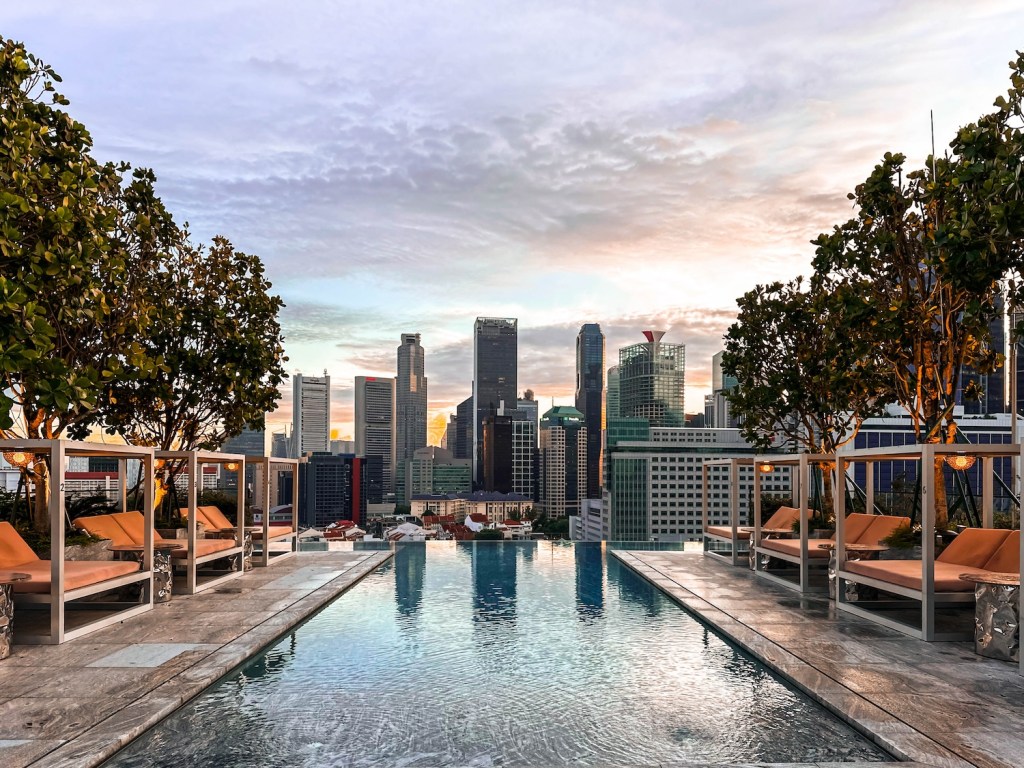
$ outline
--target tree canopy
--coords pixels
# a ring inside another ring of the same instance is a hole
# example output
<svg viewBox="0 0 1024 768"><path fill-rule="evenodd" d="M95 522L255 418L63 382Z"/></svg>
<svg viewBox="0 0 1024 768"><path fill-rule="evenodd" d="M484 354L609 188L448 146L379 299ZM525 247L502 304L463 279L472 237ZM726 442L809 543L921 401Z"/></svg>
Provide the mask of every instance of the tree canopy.
<svg viewBox="0 0 1024 768"><path fill-rule="evenodd" d="M865 418L878 412L887 392L887 382L868 344L858 335L849 333L848 307L820 286L805 290L802 277L789 282L758 286L739 299L739 315L727 333L723 369L741 383L728 396L734 413L742 417L739 426L746 439L762 450L770 449L781 437L811 453L830 453L853 438Z"/></svg>

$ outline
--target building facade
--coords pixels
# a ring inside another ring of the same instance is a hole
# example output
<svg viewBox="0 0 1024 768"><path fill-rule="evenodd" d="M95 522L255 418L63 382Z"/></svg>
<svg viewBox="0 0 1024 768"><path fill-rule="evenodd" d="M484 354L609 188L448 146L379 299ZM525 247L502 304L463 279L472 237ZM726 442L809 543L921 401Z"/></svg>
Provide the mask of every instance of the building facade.
<svg viewBox="0 0 1024 768"><path fill-rule="evenodd" d="M400 466L403 477L403 496L401 500L410 504L412 496L449 493L469 493L472 489L472 468L470 459L456 459L449 450L437 447L429 446L416 450L412 459L407 460Z"/></svg>
<svg viewBox="0 0 1024 768"><path fill-rule="evenodd" d="M701 541L703 529L703 465L705 460L754 457L754 450L735 429L652 428L645 419L609 420L607 430L606 461L609 467L602 508L603 528L610 541ZM733 481L726 468L716 467L710 471L709 498L709 524L728 524L730 512L730 490ZM753 469L740 466L739 489L741 519L747 519L752 509ZM780 468L762 478L762 492L770 494L790 493L788 469Z"/></svg>
<svg viewBox="0 0 1024 768"><path fill-rule="evenodd" d="M583 414L575 408L564 406L556 406L547 411L541 419L540 428L540 490L539 509L550 518L579 515L581 503L587 496L588 445L586 420Z"/></svg>
<svg viewBox="0 0 1024 768"><path fill-rule="evenodd" d="M448 447L452 452L454 457L469 459L474 463L473 399L472 395L457 406L454 419L449 426L449 443ZM454 427L454 442L452 433Z"/></svg>
<svg viewBox="0 0 1024 768"><path fill-rule="evenodd" d="M325 452L329 451L330 430L330 378L325 372L322 377L314 377L295 374L293 378L293 415L291 457L301 457L312 451Z"/></svg>
<svg viewBox="0 0 1024 768"><path fill-rule="evenodd" d="M609 419L622 417L620 407L620 391L619 366L613 366L607 370L605 405L605 423Z"/></svg>
<svg viewBox="0 0 1024 768"><path fill-rule="evenodd" d="M483 435L485 418L495 415L501 407L514 408L518 398L517 365L518 341L517 320L513 318L491 318L477 317L474 327L474 371L473 394L473 454L475 481L483 486Z"/></svg>
<svg viewBox="0 0 1024 768"><path fill-rule="evenodd" d="M647 341L619 349L619 414L621 418L646 418L653 427L681 427L685 425L684 395L685 373L685 345L663 342L664 331L643 331Z"/></svg>
<svg viewBox="0 0 1024 768"><path fill-rule="evenodd" d="M385 501L395 493L394 473L395 459L395 379L380 377L356 376L355 381L355 442L356 454L362 457L379 456L382 461L382 478Z"/></svg>
<svg viewBox="0 0 1024 768"><path fill-rule="evenodd" d="M314 452L308 456L306 461L299 465L299 516L301 525L321 529L334 522L341 520L349 520L359 525L366 519L366 497L364 491L364 468L362 459L352 455L337 455L326 452Z"/></svg>
<svg viewBox="0 0 1024 768"><path fill-rule="evenodd" d="M427 445L427 419L428 383L425 373L424 350L420 343L420 333L401 334L401 343L397 349L397 373L395 385L396 453L396 460L400 462L413 458L415 451Z"/></svg>
<svg viewBox="0 0 1024 768"><path fill-rule="evenodd" d="M489 524L493 525L509 519L523 518L532 511L534 502L530 499L517 494L507 494L480 491L471 493L418 495L413 497L411 503L411 514L421 518L426 514L444 517L452 516L456 522L461 524L469 514L486 515Z"/></svg>
<svg viewBox="0 0 1024 768"><path fill-rule="evenodd" d="M576 410L583 414L587 432L587 460L586 465L587 479L586 498L599 499L601 490L602 431L604 427L604 385L605 339L598 323L588 323L581 326L576 342L576 383L575 402Z"/></svg>

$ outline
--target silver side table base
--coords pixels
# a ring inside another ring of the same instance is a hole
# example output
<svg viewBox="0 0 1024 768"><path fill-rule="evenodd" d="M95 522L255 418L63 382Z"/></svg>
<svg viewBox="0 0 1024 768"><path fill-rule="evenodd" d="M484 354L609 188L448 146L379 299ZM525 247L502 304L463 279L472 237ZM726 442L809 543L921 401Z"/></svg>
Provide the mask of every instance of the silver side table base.
<svg viewBox="0 0 1024 768"><path fill-rule="evenodd" d="M984 575L964 574L961 579L974 582L976 603L975 628L975 652L982 656L1005 661L1020 662L1020 617L1019 613L1020 581L1019 575L993 573Z"/></svg>

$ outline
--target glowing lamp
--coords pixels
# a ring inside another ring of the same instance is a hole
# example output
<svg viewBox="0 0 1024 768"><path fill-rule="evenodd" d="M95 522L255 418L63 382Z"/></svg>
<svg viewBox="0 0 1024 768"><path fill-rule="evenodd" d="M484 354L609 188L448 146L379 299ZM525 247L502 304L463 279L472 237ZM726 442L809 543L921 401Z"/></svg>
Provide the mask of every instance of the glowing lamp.
<svg viewBox="0 0 1024 768"><path fill-rule="evenodd" d="M976 458L961 452L954 454L945 455L945 461L953 470L962 471L968 470L974 466Z"/></svg>
<svg viewBox="0 0 1024 768"><path fill-rule="evenodd" d="M24 451L13 450L9 450L2 453L5 460L13 467L21 469L27 467L32 461L32 454Z"/></svg>
<svg viewBox="0 0 1024 768"><path fill-rule="evenodd" d="M760 462L758 466L759 471L763 473L769 473L775 470L774 465L768 462Z"/></svg>
<svg viewBox="0 0 1024 768"><path fill-rule="evenodd" d="M225 468L229 471L233 472L238 471L239 465L236 461L232 461L225 464Z"/></svg>

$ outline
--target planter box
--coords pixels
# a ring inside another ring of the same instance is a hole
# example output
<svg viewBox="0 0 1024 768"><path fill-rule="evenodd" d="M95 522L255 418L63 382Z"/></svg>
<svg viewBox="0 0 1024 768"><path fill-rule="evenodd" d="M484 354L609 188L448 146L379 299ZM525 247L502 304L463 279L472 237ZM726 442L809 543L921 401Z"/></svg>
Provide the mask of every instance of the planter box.
<svg viewBox="0 0 1024 768"><path fill-rule="evenodd" d="M108 561L113 560L113 552L106 548L111 544L110 540L104 539L90 544L70 545L65 547L65 560L72 561Z"/></svg>

